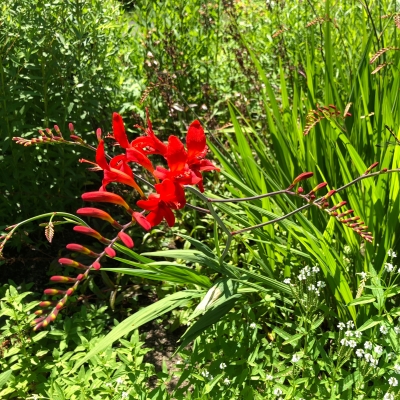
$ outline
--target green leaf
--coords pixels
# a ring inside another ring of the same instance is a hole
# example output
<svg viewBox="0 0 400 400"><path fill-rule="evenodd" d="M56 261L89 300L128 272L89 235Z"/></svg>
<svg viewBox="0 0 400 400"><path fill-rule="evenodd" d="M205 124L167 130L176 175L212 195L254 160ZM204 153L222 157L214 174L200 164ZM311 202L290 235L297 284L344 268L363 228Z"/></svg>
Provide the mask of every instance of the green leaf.
<svg viewBox="0 0 400 400"><path fill-rule="evenodd" d="M4 386L7 381L8 381L12 374L12 370L10 369L0 374L0 388Z"/></svg>
<svg viewBox="0 0 400 400"><path fill-rule="evenodd" d="M361 332L365 330L369 329L383 321L383 317L381 316L374 316L368 320L360 327L357 330Z"/></svg>
<svg viewBox="0 0 400 400"><path fill-rule="evenodd" d="M362 296L353 300L347 304L347 306L351 306L365 304L369 303L374 302L376 301L376 297L373 295L366 295Z"/></svg>

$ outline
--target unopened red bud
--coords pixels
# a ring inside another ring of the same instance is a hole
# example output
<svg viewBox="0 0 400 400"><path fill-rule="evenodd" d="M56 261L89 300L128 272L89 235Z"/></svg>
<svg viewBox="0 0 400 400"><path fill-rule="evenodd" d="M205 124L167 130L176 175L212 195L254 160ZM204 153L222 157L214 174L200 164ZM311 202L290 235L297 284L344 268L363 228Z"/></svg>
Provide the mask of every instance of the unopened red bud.
<svg viewBox="0 0 400 400"><path fill-rule="evenodd" d="M65 283L74 283L76 282L76 278L67 277L63 276L52 276L50 279L50 281L54 282Z"/></svg>
<svg viewBox="0 0 400 400"><path fill-rule="evenodd" d="M294 185L301 181L308 179L313 176L313 172L304 172L302 173L296 177L292 183L292 185Z"/></svg>
<svg viewBox="0 0 400 400"><path fill-rule="evenodd" d="M83 139L80 137L76 135L72 135L74 134L70 135L70 139L75 142L78 142L83 143Z"/></svg>
<svg viewBox="0 0 400 400"><path fill-rule="evenodd" d="M129 211L130 207L129 206L122 197L116 194L104 191L95 191L93 192L89 192L85 193L81 196L84 201L99 202L103 202L117 204L122 206Z"/></svg>
<svg viewBox="0 0 400 400"><path fill-rule="evenodd" d="M144 215L138 212L133 212L132 216L140 226L141 226L146 230L150 230L152 226L151 226L150 222L146 219Z"/></svg>
<svg viewBox="0 0 400 400"><path fill-rule="evenodd" d="M44 292L44 294L49 295L65 295L66 293L66 291L55 289L45 289Z"/></svg>
<svg viewBox="0 0 400 400"><path fill-rule="evenodd" d="M329 207L329 202L324 202L322 206L324 207L322 208L326 208Z"/></svg>
<svg viewBox="0 0 400 400"><path fill-rule="evenodd" d="M99 128L96 130L96 134L98 142L99 142L99 144L102 139L102 133L101 128Z"/></svg>
<svg viewBox="0 0 400 400"><path fill-rule="evenodd" d="M376 162L374 163L366 170L364 174L367 174L379 164L379 162Z"/></svg>
<svg viewBox="0 0 400 400"><path fill-rule="evenodd" d="M44 134L43 130L39 129L38 131L39 133L42 137L46 137L45 132Z"/></svg>
<svg viewBox="0 0 400 400"><path fill-rule="evenodd" d="M298 194L302 194L304 191L305 190L301 187L298 187L297 192Z"/></svg>
<svg viewBox="0 0 400 400"><path fill-rule="evenodd" d="M319 184L316 187L311 190L309 194L314 193L323 188L326 186L327 186L327 182L323 182Z"/></svg>
<svg viewBox="0 0 400 400"><path fill-rule="evenodd" d="M384 168L379 172L383 173L387 172L388 169L386 168Z"/></svg>
<svg viewBox="0 0 400 400"><path fill-rule="evenodd" d="M74 131L74 127L73 123L69 123L68 127L70 132L73 133Z"/></svg>
<svg viewBox="0 0 400 400"><path fill-rule="evenodd" d="M134 243L131 237L125 233L124 232L120 232L119 231L118 236L123 243L129 248L133 248L134 247Z"/></svg>
<svg viewBox="0 0 400 400"><path fill-rule="evenodd" d="M68 298L64 298L58 302L56 306L56 309L59 310L65 306L67 299Z"/></svg>
<svg viewBox="0 0 400 400"><path fill-rule="evenodd" d="M329 198L334 194L336 193L336 190L333 189L331 190L324 196L323 197L325 200Z"/></svg>
<svg viewBox="0 0 400 400"><path fill-rule="evenodd" d="M59 310L58 309L54 309L50 315L46 318L46 321L48 321L48 323L53 322L56 318L58 314Z"/></svg>
<svg viewBox="0 0 400 400"><path fill-rule="evenodd" d="M53 135L50 129L48 128L44 129L46 130L47 135L52 137Z"/></svg>
<svg viewBox="0 0 400 400"><path fill-rule="evenodd" d="M110 247L106 247L104 251L105 251L105 252L109 257L114 258L116 255L116 253L114 249Z"/></svg>
<svg viewBox="0 0 400 400"><path fill-rule="evenodd" d="M339 214L338 216L339 218L345 216L354 212L352 209L350 209L344 212Z"/></svg>
<svg viewBox="0 0 400 400"><path fill-rule="evenodd" d="M77 210L77 214L79 215L97 218L104 220L112 224L116 222L108 213L100 209L96 208L88 207L84 207L86 208L81 208Z"/></svg>
<svg viewBox="0 0 400 400"><path fill-rule="evenodd" d="M70 288L66 291L66 295L68 296L71 296L74 292L74 288Z"/></svg>
<svg viewBox="0 0 400 400"><path fill-rule="evenodd" d="M343 206L347 204L347 202L345 201L343 201L339 203L330 209L332 210L330 211L334 211Z"/></svg>
<svg viewBox="0 0 400 400"><path fill-rule="evenodd" d="M85 275L83 274L79 274L76 278L77 281L80 281L84 279L85 277Z"/></svg>
<svg viewBox="0 0 400 400"><path fill-rule="evenodd" d="M92 265L95 270L99 270L101 268L101 264L97 261L95 261Z"/></svg>
<svg viewBox="0 0 400 400"><path fill-rule="evenodd" d="M79 263L71 259L67 258L61 258L58 260L60 264L65 265L71 266L74 267L79 267Z"/></svg>
<svg viewBox="0 0 400 400"><path fill-rule="evenodd" d="M337 217L338 215L338 213L336 212L331 212L330 215L334 217Z"/></svg>
<svg viewBox="0 0 400 400"><path fill-rule="evenodd" d="M39 306L42 307L48 307L53 306L57 303L53 301L43 301L39 303Z"/></svg>
<svg viewBox="0 0 400 400"><path fill-rule="evenodd" d="M78 232L95 238L101 242L102 243L107 244L111 243L109 242L111 241L105 238L98 232L91 228L84 226L77 225L79 226L74 226L73 230L76 232Z"/></svg>
<svg viewBox="0 0 400 400"><path fill-rule="evenodd" d="M312 194L309 196L311 201L315 200L316 196L313 194Z"/></svg>
<svg viewBox="0 0 400 400"><path fill-rule="evenodd" d="M77 252L88 255L91 253L91 250L79 244L71 243L66 246L67 249L71 251Z"/></svg>
<svg viewBox="0 0 400 400"><path fill-rule="evenodd" d="M36 319L35 319L30 323L33 325L40 323L45 319L45 317L41 317Z"/></svg>
<svg viewBox="0 0 400 400"><path fill-rule="evenodd" d="M33 313L36 315L42 315L44 311L42 310L37 310Z"/></svg>
<svg viewBox="0 0 400 400"><path fill-rule="evenodd" d="M59 134L60 133L60 129L59 129L58 125L54 125L54 130L57 131L55 132Z"/></svg>

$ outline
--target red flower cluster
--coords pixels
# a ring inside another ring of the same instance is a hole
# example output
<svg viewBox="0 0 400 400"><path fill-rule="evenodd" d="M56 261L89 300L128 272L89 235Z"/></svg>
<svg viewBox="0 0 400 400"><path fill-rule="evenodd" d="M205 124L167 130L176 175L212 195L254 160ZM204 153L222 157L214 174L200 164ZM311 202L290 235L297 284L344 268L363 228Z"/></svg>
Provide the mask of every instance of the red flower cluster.
<svg viewBox="0 0 400 400"><path fill-rule="evenodd" d="M129 143L122 118L118 113L114 113L112 122L113 130L113 137L124 150L124 154L117 155L107 162L104 147L104 141L100 140L96 154L96 161L94 170L104 170L104 177L100 191L106 191L107 185L111 182L119 182L130 186L138 191L143 199L136 204L141 208L150 212L145 217L152 227L158 225L164 218L170 226L174 226L175 216L171 210L182 209L186 203L183 185L197 185L202 193L204 190L202 172L214 170L219 170L213 163L205 158L207 151L206 139L204 131L199 121L193 121L188 130L186 138L186 148L177 136L170 135L167 145L157 138L153 131L151 121L147 118L148 127L145 131L146 135L137 138ZM132 162L139 164L152 174L158 183L155 185L156 193L151 193L147 199L136 182L131 168L127 163ZM160 155L165 158L168 168L158 166L154 168L148 156L154 154ZM90 161L80 160L86 162Z"/></svg>

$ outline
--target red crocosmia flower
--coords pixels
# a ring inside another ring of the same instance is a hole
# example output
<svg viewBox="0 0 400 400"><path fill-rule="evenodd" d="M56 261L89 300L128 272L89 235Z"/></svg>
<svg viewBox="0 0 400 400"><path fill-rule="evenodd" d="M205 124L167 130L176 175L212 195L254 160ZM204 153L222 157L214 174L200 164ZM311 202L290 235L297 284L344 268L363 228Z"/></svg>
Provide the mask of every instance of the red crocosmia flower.
<svg viewBox="0 0 400 400"><path fill-rule="evenodd" d="M122 117L117 113L113 112L113 117L112 124L114 137L121 147L125 148L125 149L129 147L129 142L126 133Z"/></svg>
<svg viewBox="0 0 400 400"><path fill-rule="evenodd" d="M148 136L138 137L132 141L131 146L138 149L145 154L159 154L165 156L167 152L167 146L161 140L157 138L152 128L152 124L149 118L148 111L146 108L147 122L147 128L145 132Z"/></svg>
<svg viewBox="0 0 400 400"><path fill-rule="evenodd" d="M151 225L153 227L159 224L164 219L166 220L169 226L173 226L175 222L175 218L171 209L178 209L183 208L186 203L185 196L183 189L180 185L169 179L165 179L162 183L154 185L158 194L151 193L148 200L139 200L137 203L138 206L151 212L146 217L147 220Z"/></svg>
<svg viewBox="0 0 400 400"><path fill-rule="evenodd" d="M138 212L133 212L132 216L140 226L141 226L146 230L147 230L151 229L151 225L148 221L144 215Z"/></svg>

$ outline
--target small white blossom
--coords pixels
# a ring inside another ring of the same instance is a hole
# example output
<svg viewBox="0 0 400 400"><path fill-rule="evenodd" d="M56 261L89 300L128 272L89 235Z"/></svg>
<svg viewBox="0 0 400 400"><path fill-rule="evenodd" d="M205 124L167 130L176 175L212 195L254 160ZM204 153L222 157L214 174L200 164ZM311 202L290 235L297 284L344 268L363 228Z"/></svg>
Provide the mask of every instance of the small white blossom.
<svg viewBox="0 0 400 400"><path fill-rule="evenodd" d="M123 391L121 394L121 398L124 399L128 398L129 396L128 392Z"/></svg>
<svg viewBox="0 0 400 400"><path fill-rule="evenodd" d="M257 328L256 327L256 323L254 322L253 322L250 324L250 328L253 329Z"/></svg>
<svg viewBox="0 0 400 400"><path fill-rule="evenodd" d="M301 273L298 275L298 280L302 281L300 280L306 280L306 278L305 274Z"/></svg>
<svg viewBox="0 0 400 400"><path fill-rule="evenodd" d="M320 270L318 266L314 266L313 268L312 266L312 272L314 273L318 273Z"/></svg>
<svg viewBox="0 0 400 400"><path fill-rule="evenodd" d="M308 286L308 290L311 291L317 290L316 289L315 285L312 284Z"/></svg>
<svg viewBox="0 0 400 400"><path fill-rule="evenodd" d="M400 365L399 364L395 364L394 367L394 371L398 374L400 374Z"/></svg>
<svg viewBox="0 0 400 400"><path fill-rule="evenodd" d="M225 385L229 385L230 384L230 380L227 378L225 378L223 382Z"/></svg>
<svg viewBox="0 0 400 400"><path fill-rule="evenodd" d="M370 360L370 365L373 367L377 367L378 363L378 360L371 357Z"/></svg>
<svg viewBox="0 0 400 400"><path fill-rule="evenodd" d="M387 359L389 360L396 356L396 354L392 352L391 352L387 354Z"/></svg>
<svg viewBox="0 0 400 400"><path fill-rule="evenodd" d="M348 339L343 338L340 342L342 346L346 346L348 341L346 340Z"/></svg>
<svg viewBox="0 0 400 400"><path fill-rule="evenodd" d="M388 329L385 325L381 325L380 328L380 332L384 335L386 335L388 333Z"/></svg>
<svg viewBox="0 0 400 400"><path fill-rule="evenodd" d="M372 343L368 341L367 340L364 344L364 348L368 350L371 350L372 348Z"/></svg>
<svg viewBox="0 0 400 400"><path fill-rule="evenodd" d="M366 272L363 272L359 273L359 274L362 280L365 280L367 277L367 273Z"/></svg>
<svg viewBox="0 0 400 400"><path fill-rule="evenodd" d="M352 321L348 321L347 323L347 327L348 329L352 329L355 328L354 322Z"/></svg>
<svg viewBox="0 0 400 400"><path fill-rule="evenodd" d="M339 330L343 330L345 328L345 324L342 322L340 322L337 326L337 327Z"/></svg>
<svg viewBox="0 0 400 400"><path fill-rule="evenodd" d="M347 346L352 347L350 348L355 348L357 345L356 341L354 340L350 340L347 342Z"/></svg>
<svg viewBox="0 0 400 400"><path fill-rule="evenodd" d="M315 290L315 292L316 296L320 296L320 294L319 290Z"/></svg>
<svg viewBox="0 0 400 400"><path fill-rule="evenodd" d="M395 326L394 328L394 332L398 335L400 334L400 326Z"/></svg>
<svg viewBox="0 0 400 400"><path fill-rule="evenodd" d="M317 283L317 287L322 288L326 287L326 283L323 281L318 281Z"/></svg>
<svg viewBox="0 0 400 400"><path fill-rule="evenodd" d="M118 377L116 381L117 385L122 384L124 381L122 377Z"/></svg>
<svg viewBox="0 0 400 400"><path fill-rule="evenodd" d="M283 283L284 283L288 285L292 284L291 283L291 279L289 278L285 278L287 279L284 279Z"/></svg>
<svg viewBox="0 0 400 400"><path fill-rule="evenodd" d="M394 268L393 264L389 263L385 263L384 269L385 268L387 272L391 272L395 269Z"/></svg>
<svg viewBox="0 0 400 400"><path fill-rule="evenodd" d="M209 371L205 370L206 371L202 371L201 374L202 376L206 378L209 377L210 373L209 375Z"/></svg>
<svg viewBox="0 0 400 400"><path fill-rule="evenodd" d="M154 56L150 51L147 53L147 57L149 58L153 58Z"/></svg>
<svg viewBox="0 0 400 400"><path fill-rule="evenodd" d="M300 360L300 356L296 354L295 353L292 357L291 362L295 363L299 361Z"/></svg>
<svg viewBox="0 0 400 400"><path fill-rule="evenodd" d="M355 337L359 339L360 337L361 339L362 333L359 331L355 331L354 334Z"/></svg>
<svg viewBox="0 0 400 400"><path fill-rule="evenodd" d="M398 380L396 378L392 377L388 379L388 381L389 385L394 387L398 386Z"/></svg>
<svg viewBox="0 0 400 400"><path fill-rule="evenodd" d="M364 356L365 360L368 362L371 360L373 360L373 358L371 354L369 353L365 353Z"/></svg>
<svg viewBox="0 0 400 400"><path fill-rule="evenodd" d="M379 355L383 353L383 349L382 346L378 345L377 344L374 348L374 352Z"/></svg>
<svg viewBox="0 0 400 400"><path fill-rule="evenodd" d="M393 258L397 257L397 255L391 248L388 252L388 256Z"/></svg>
<svg viewBox="0 0 400 400"><path fill-rule="evenodd" d="M360 358L362 358L364 354L364 350L362 349L357 349L356 352L356 356Z"/></svg>
<svg viewBox="0 0 400 400"><path fill-rule="evenodd" d="M274 389L273 393L275 396L279 396L284 393L282 391L280 388L276 388L277 389Z"/></svg>
<svg viewBox="0 0 400 400"><path fill-rule="evenodd" d="M348 255L349 254L351 253L351 249L350 246L346 245L345 245L343 249L344 254Z"/></svg>
<svg viewBox="0 0 400 400"><path fill-rule="evenodd" d="M226 364L225 363L221 363L219 367L221 368L219 369L223 369L222 370L226 368Z"/></svg>
<svg viewBox="0 0 400 400"><path fill-rule="evenodd" d="M271 374L267 374L266 376L266 380L271 381L273 380L273 376Z"/></svg>
<svg viewBox="0 0 400 400"><path fill-rule="evenodd" d="M393 394L389 393L386 393L383 398L383 400L393 400L395 399Z"/></svg>
<svg viewBox="0 0 400 400"><path fill-rule="evenodd" d="M353 332L349 330L345 332L345 336L349 337L352 336L353 336Z"/></svg>

